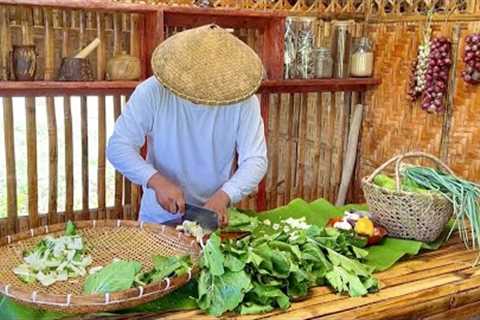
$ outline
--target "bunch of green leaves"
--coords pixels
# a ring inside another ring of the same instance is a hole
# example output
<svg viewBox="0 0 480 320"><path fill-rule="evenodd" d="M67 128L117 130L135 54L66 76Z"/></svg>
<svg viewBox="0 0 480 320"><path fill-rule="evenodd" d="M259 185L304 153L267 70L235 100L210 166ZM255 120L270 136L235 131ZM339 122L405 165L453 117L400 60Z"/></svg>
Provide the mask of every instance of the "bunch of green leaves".
<svg viewBox="0 0 480 320"><path fill-rule="evenodd" d="M75 225L70 220L66 225L65 234L59 237L55 237L48 235L36 244L32 249L28 250L23 253L23 263L12 270L23 282L30 283L38 281L45 286L49 286L58 281L65 281L71 278L85 275L87 266L91 264L92 260L90 256L86 255L86 248L83 240L81 236L77 234Z"/></svg>
<svg viewBox="0 0 480 320"><path fill-rule="evenodd" d="M154 265L153 269L147 272L140 273L136 275L135 280L135 284L143 286L153 282L161 281L167 277L176 276L180 276L187 273L190 269L192 264L190 256L155 256L153 259Z"/></svg>
<svg viewBox="0 0 480 320"><path fill-rule="evenodd" d="M258 224L258 219L255 217L249 216L240 212L239 210L235 209L229 209L228 214L229 219L228 220L228 225L222 230L225 232L251 232L257 228Z"/></svg>
<svg viewBox="0 0 480 320"><path fill-rule="evenodd" d="M154 282L161 281L167 277L176 276L180 276L186 273L190 270L192 264L190 256L159 256L153 256L154 267L149 271L141 273L142 265L139 261L127 261L121 260L113 262L87 277L84 286L84 292L88 294L99 293L107 293L129 289L134 286L144 286Z"/></svg>
<svg viewBox="0 0 480 320"><path fill-rule="evenodd" d="M452 203L454 211L455 222L451 229L450 234L457 226L464 243L467 248L472 247L473 249L480 248L480 185L457 177L442 171L427 167L407 165L400 170L403 177L428 190L436 191L443 195L446 199ZM469 232L465 221L470 222L470 232ZM474 263L476 265L480 259L480 253Z"/></svg>
<svg viewBox="0 0 480 320"><path fill-rule="evenodd" d="M310 287L327 284L336 291L354 296L361 296L378 289L377 281L372 275L372 269L359 261L368 254L365 250L354 245L350 240L349 236L330 228L324 229L313 226L305 230L298 230L288 233L282 230L273 234L267 234L259 237L249 236L239 240L231 240L221 243L219 238L215 233L207 242L200 262L201 270L198 291L198 306L209 314L217 316L229 311L234 311L243 314L267 312L275 308L288 309L291 300L307 295Z"/></svg>

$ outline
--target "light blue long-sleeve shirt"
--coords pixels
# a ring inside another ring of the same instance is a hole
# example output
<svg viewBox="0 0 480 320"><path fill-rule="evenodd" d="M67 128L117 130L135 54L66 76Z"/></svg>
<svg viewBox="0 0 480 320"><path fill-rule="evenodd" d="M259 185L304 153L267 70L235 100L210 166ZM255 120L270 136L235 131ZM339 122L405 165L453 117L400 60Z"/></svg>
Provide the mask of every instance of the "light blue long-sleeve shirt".
<svg viewBox="0 0 480 320"><path fill-rule="evenodd" d="M218 189L222 189L230 198L231 203L236 203L253 191L264 176L267 169L267 154L263 123L258 98L254 96L237 104L215 107L195 104L175 95L161 85L154 77L150 77L136 88L115 125L114 131L108 142L107 157L114 167L134 183L142 185L144 190L140 210L140 220L148 222L162 223L178 217L167 212L158 204L154 191L146 186L149 180L157 171L179 186L183 191L187 202L202 206ZM145 160L140 156L139 151L147 137L147 156ZM236 150L238 154L238 170L231 175Z"/></svg>

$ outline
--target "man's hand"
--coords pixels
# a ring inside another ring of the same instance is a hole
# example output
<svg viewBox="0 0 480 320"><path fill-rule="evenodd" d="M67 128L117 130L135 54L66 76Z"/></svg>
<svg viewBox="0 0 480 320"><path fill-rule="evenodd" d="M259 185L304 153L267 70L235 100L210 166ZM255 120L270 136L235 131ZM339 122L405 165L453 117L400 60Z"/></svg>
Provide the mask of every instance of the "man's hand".
<svg viewBox="0 0 480 320"><path fill-rule="evenodd" d="M166 210L172 213L185 213L185 201L183 191L175 184L157 172L149 180L147 186L155 191L156 197L159 204Z"/></svg>
<svg viewBox="0 0 480 320"><path fill-rule="evenodd" d="M204 208L209 209L217 213L220 225L225 227L228 223L228 213L227 208L229 204L230 200L229 196L222 190L219 190L205 203Z"/></svg>

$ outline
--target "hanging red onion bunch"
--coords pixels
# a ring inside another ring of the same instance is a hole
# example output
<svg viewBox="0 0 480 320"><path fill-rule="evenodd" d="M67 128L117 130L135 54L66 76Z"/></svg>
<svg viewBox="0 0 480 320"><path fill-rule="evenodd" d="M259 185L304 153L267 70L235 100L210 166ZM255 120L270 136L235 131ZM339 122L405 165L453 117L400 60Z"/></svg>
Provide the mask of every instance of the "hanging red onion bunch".
<svg viewBox="0 0 480 320"><path fill-rule="evenodd" d="M431 42L431 48L428 61L428 66L426 74L426 86L422 96L422 109L426 111L439 113L445 111L445 99L447 94L449 73L450 68L452 63L451 58L451 41L445 37L436 37Z"/></svg>
<svg viewBox="0 0 480 320"><path fill-rule="evenodd" d="M464 49L463 58L465 65L465 67L462 73L462 76L465 82L472 84L480 83L480 33L468 35L465 39L466 43Z"/></svg>

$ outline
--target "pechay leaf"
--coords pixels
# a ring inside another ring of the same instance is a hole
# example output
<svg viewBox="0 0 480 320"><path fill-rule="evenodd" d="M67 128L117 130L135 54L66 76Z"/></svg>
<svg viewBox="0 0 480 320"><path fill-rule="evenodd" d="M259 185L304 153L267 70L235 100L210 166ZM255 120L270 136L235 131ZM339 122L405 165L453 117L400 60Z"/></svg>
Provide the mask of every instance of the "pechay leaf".
<svg viewBox="0 0 480 320"><path fill-rule="evenodd" d="M221 245L220 241L220 237L214 232L210 237L205 246L201 260L201 263L203 267L207 268L212 275L219 276L224 273L224 263L225 259L220 247Z"/></svg>
<svg viewBox="0 0 480 320"><path fill-rule="evenodd" d="M246 264L245 262L230 254L226 256L224 266L231 271L237 272L242 270L244 269Z"/></svg>
<svg viewBox="0 0 480 320"><path fill-rule="evenodd" d="M241 213L235 209L229 209L228 214L229 219L228 222L228 226L223 229L223 231L228 232L251 232L257 228L258 224L258 219L255 217L251 217L245 214Z"/></svg>
<svg viewBox="0 0 480 320"><path fill-rule="evenodd" d="M255 314L264 313L272 311L274 307L270 305L264 305L248 302L241 304L237 309L237 313L238 312L242 315Z"/></svg>
<svg viewBox="0 0 480 320"><path fill-rule="evenodd" d="M65 235L68 236L72 236L77 234L76 230L77 230L76 226L73 222L69 220L66 225L65 230Z"/></svg>
<svg viewBox="0 0 480 320"><path fill-rule="evenodd" d="M120 260L112 263L106 266L99 271L87 277L84 286L84 293L90 294L97 293L109 293L128 289L133 286L136 274L141 270L142 264L136 261L124 261Z"/></svg>
<svg viewBox="0 0 480 320"><path fill-rule="evenodd" d="M214 277L213 287L211 292L212 296L211 300L211 304L207 311L210 315L219 316L228 311L234 310L243 300L245 292L249 290L251 285L250 276L245 271L235 272L228 271L220 277Z"/></svg>

